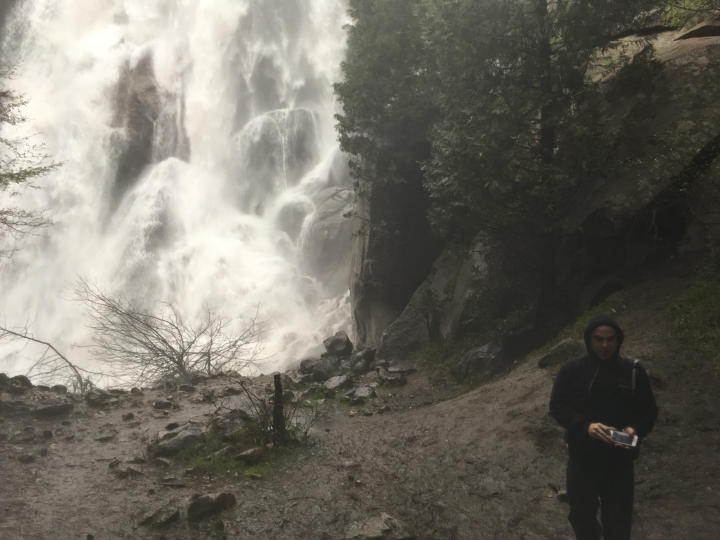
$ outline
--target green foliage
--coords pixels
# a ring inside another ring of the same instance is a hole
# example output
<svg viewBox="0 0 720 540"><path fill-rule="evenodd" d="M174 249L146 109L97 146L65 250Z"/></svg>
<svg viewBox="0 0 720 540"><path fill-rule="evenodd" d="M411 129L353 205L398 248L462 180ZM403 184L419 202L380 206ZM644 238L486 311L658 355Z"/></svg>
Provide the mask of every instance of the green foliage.
<svg viewBox="0 0 720 540"><path fill-rule="evenodd" d="M675 0L668 3L663 17L664 21L667 25L679 28L685 27L696 23L711 14L720 12L720 0Z"/></svg>
<svg viewBox="0 0 720 540"><path fill-rule="evenodd" d="M354 22L348 28L348 54L342 65L345 80L335 85L335 92L343 108L343 114L336 115L341 147L352 155L351 168L355 174L367 179L401 182L417 170L417 162L427 155L426 133L432 113L432 97L429 93L430 88L422 82L425 75L420 62L423 57L423 45L420 39L415 8L419 0L350 0L349 12Z"/></svg>
<svg viewBox="0 0 720 540"><path fill-rule="evenodd" d="M33 181L57 168L59 164L49 160L42 146L37 145L29 138L16 138L6 134L7 128L24 123L23 108L26 104L25 98L6 87L8 74L0 71L0 191L11 190L13 195L18 193L17 189L34 187ZM17 207L0 207L0 242L4 242L9 238L18 238L34 230L47 224L47 220L40 214ZM0 244L0 257L7 252Z"/></svg>
<svg viewBox="0 0 720 540"><path fill-rule="evenodd" d="M694 283L674 300L670 308L674 331L679 340L685 345L693 349L701 351L717 357L720 350L720 281L716 274L715 279L699 280Z"/></svg>
<svg viewBox="0 0 720 540"><path fill-rule="evenodd" d="M613 132L607 132L606 109L599 86L586 76L597 60L597 51L608 45L612 36L631 26L635 16L661 3L653 0L630 0L623 2L549 2L545 0L455 0L444 2L429 0L351 0L348 58L343 65L345 80L334 88L345 112L337 117L342 148L354 156L354 173L367 181L421 181L430 202L428 216L436 235L466 239L482 229L501 242L546 236L560 225L573 195L581 185L594 185L608 176L603 167L613 150ZM617 56L613 69L621 69L627 59Z"/></svg>

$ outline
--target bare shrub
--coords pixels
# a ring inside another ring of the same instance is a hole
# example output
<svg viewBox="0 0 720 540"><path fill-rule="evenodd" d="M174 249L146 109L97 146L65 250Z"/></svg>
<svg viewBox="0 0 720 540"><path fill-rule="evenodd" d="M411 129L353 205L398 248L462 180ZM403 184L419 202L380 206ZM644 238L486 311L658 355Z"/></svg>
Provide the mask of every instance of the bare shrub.
<svg viewBox="0 0 720 540"><path fill-rule="evenodd" d="M30 334L27 327L14 330L0 326L0 343L4 340L23 340L43 346L43 351L27 372L27 376L42 383L55 384L61 382L65 383L73 392L84 393L93 387L91 376L101 374L87 371L73 363L52 344Z"/></svg>
<svg viewBox="0 0 720 540"><path fill-rule="evenodd" d="M234 320L221 316L208 308L200 320L193 324L187 322L176 307L168 303L160 303L157 310L152 312L132 305L126 301L109 296L81 279L76 286L76 297L86 305L90 318L89 328L94 332L92 349L114 370L119 377L133 379L135 383L152 382L171 376L176 376L189 381L193 375L211 376L226 370L241 370L253 366L259 351L262 333L257 312L238 330L234 329Z"/></svg>

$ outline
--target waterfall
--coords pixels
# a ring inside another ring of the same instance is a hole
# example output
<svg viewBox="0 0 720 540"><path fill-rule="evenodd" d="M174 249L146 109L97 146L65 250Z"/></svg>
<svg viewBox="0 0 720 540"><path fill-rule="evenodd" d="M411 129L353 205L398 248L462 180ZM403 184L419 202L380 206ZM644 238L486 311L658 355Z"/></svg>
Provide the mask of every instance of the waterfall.
<svg viewBox="0 0 720 540"><path fill-rule="evenodd" d="M258 310L266 324L261 371L287 368L318 346L325 335L350 327L348 284L350 231L347 215L353 204L345 157L338 150L332 118L336 108L331 86L340 76L346 18L344 0L15 0L5 12L0 52L4 65L14 65L14 77L6 83L27 98L26 123L3 132L9 136L32 135L62 167L35 182L39 189L25 190L11 199L14 204L46 213L53 225L22 241L12 258L0 260L0 324L27 327L88 369L99 368L86 346L92 341L84 306L73 297L73 288L81 276L107 293L149 307L161 301L175 305L188 321L198 317L209 307L240 324ZM39 353L31 347L0 343L0 372L23 373ZM10 193L0 193L0 208L10 203Z"/></svg>

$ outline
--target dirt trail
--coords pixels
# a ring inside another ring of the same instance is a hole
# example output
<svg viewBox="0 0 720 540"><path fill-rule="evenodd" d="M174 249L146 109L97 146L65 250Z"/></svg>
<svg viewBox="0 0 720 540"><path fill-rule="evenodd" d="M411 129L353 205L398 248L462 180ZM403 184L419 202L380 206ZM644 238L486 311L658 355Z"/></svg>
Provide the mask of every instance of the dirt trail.
<svg viewBox="0 0 720 540"><path fill-rule="evenodd" d="M313 431L313 444L295 449L273 462L272 471L262 478L187 474L182 463L165 468L141 463L129 465L141 475L117 479L109 466L115 458L124 463L141 455L149 438L169 422L204 418L210 406L194 402L204 385L223 386L222 378L201 383L195 394L174 394L181 408L164 413L153 409L151 403L166 396L161 390L145 391L143 396L126 396L115 409L97 410L79 404L64 423L3 414L0 418L0 474L0 539L168 538L343 539L351 524L385 512L400 520L417 539L572 539L566 519L567 505L556 498L556 491L564 488L565 449L561 431L547 415L547 400L557 366L539 370L534 359L526 359L506 376L452 399L436 401L447 389L432 387L423 371L409 377L408 385L399 389L380 387L377 400L391 408L384 414L350 416L348 407L333 402ZM719 375L713 365L694 354L675 349L661 315L664 285L642 286L626 295L632 308L619 313L628 337L626 354L641 359L653 378L661 415L655 430L645 443L637 467L635 538L714 540L720 530L720 426L717 403ZM214 519L195 526L182 519L162 530L137 525L144 515L172 501L182 508L194 493L233 492L238 504ZM24 443L7 440L25 425L33 426L36 434L52 430L52 439ZM29 463L20 463L18 456L46 448L48 453ZM133 421L121 420L129 411L135 415Z"/></svg>

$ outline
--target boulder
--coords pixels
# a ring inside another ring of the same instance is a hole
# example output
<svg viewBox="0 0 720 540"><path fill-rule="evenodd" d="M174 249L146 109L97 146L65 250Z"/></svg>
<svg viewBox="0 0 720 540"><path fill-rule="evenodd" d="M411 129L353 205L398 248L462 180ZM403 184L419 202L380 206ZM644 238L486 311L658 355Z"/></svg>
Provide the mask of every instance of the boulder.
<svg viewBox="0 0 720 540"><path fill-rule="evenodd" d="M470 376L478 375L483 376L490 376L498 374L507 366L500 346L494 343L489 343L478 347L473 348L464 353L456 365L451 368L451 372L456 379L460 381Z"/></svg>
<svg viewBox="0 0 720 540"><path fill-rule="evenodd" d="M301 361L299 369L300 373L309 377L311 381L321 382L339 374L340 368L340 359L334 356L327 356L318 358L308 358Z"/></svg>
<svg viewBox="0 0 720 540"><path fill-rule="evenodd" d="M405 525L397 519L386 513L381 513L380 516L369 518L351 523L344 537L348 540L411 540L415 537L409 533Z"/></svg>
<svg viewBox="0 0 720 540"><path fill-rule="evenodd" d="M192 499L187 508L187 521L194 522L200 521L235 505L236 503L236 497L230 493L222 493L217 495L204 495L198 496Z"/></svg>
<svg viewBox="0 0 720 540"><path fill-rule="evenodd" d="M204 430L201 426L192 423L188 423L175 430L158 434L158 442L152 445L149 449L151 455L159 457L170 457L175 455L185 448L198 441L202 440L204 436Z"/></svg>
<svg viewBox="0 0 720 540"><path fill-rule="evenodd" d="M569 338L560 342L554 346L538 360L537 364L539 368L545 368L561 364L567 361L583 356L586 352L585 344L581 341Z"/></svg>
<svg viewBox="0 0 720 540"><path fill-rule="evenodd" d="M350 355L353 349L353 345L348 336L344 331L338 331L335 335L327 338L323 342L323 344L329 354L340 357Z"/></svg>
<svg viewBox="0 0 720 540"><path fill-rule="evenodd" d="M23 375L17 375L9 379L9 383L14 386L20 387L24 388L29 389L33 387L32 383L28 377Z"/></svg>
<svg viewBox="0 0 720 540"><path fill-rule="evenodd" d="M352 380L348 376L344 375L340 375L338 376L332 377L324 383L324 387L329 390L336 390L341 389L348 388L352 386Z"/></svg>

